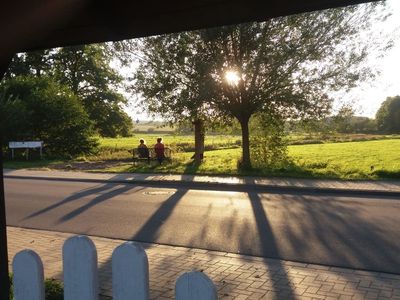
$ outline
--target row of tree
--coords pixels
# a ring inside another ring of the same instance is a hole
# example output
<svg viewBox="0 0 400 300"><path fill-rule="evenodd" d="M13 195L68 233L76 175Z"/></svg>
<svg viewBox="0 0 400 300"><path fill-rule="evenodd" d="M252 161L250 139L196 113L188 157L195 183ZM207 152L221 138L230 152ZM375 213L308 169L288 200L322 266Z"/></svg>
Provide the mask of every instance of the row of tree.
<svg viewBox="0 0 400 300"><path fill-rule="evenodd" d="M132 119L124 112L123 107L129 101L119 92L123 87L123 79L117 71L110 67L113 56L106 44L97 44L45 50L15 55L0 87L1 129L4 141L38 139L45 141L48 149L56 155L87 153L95 144L92 137L98 135L112 137L129 135L132 128Z"/></svg>
<svg viewBox="0 0 400 300"><path fill-rule="evenodd" d="M242 166L251 168L249 121L252 116L257 115L264 121L259 124L282 124L283 120L315 119L325 116L331 109L331 100L328 96L329 91L352 88L360 81L371 77L371 71L365 61L372 50L376 53L387 47L387 43L375 45L368 40L359 37L377 17L376 10L378 3L273 19L266 22L244 24L147 38L134 42L134 46L138 51L139 65L134 77L133 91L143 96L140 105L150 113L161 116L172 123L188 121L193 122L195 128L196 160L200 162L204 146L204 127L217 122L227 123L235 119L241 126L242 138Z"/></svg>
<svg viewBox="0 0 400 300"><path fill-rule="evenodd" d="M356 116L355 113L355 109L350 105L344 105L335 115L326 117L320 120L309 120L297 122L289 122L289 131L300 131L326 133L330 132L349 133L368 133L391 134L400 134L400 96L395 96L393 97L389 97L384 101L382 103L376 114L375 119L366 117Z"/></svg>

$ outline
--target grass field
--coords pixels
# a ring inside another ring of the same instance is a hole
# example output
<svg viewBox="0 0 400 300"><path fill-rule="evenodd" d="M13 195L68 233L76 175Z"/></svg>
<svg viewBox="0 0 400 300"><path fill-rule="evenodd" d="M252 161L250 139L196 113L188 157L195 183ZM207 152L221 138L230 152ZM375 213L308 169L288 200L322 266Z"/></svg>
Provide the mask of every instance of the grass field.
<svg viewBox="0 0 400 300"><path fill-rule="evenodd" d="M260 169L251 171L240 171L237 166L237 162L241 154L241 149L214 150L206 152L203 164L196 166L192 164L190 158L193 153L176 153L172 163L159 166L155 163L150 166L146 164L139 164L135 166L129 163L107 169L111 172L159 172L197 174L219 174L260 175L317 178L365 179L400 178L400 139L389 140L356 142L319 144L315 145L294 145L288 147L290 162L284 167L277 170Z"/></svg>
<svg viewBox="0 0 400 300"><path fill-rule="evenodd" d="M369 141L361 142L335 143L315 145L289 146L289 155L297 167L306 175L314 177L342 178L351 179L369 178L373 179L382 178L400 178L400 139L392 139L390 140Z"/></svg>
<svg viewBox="0 0 400 300"><path fill-rule="evenodd" d="M100 152L96 155L67 163L68 168L85 170L113 172L152 172L197 174L252 175L321 178L366 179L400 178L400 139L389 139L385 137L381 140L301 145L292 145L288 147L289 161L286 166L277 170L263 169L244 171L238 169L237 163L241 155L241 149L238 144L238 136L208 136L206 140L207 149L224 149L206 151L204 162L199 166L194 165L190 158L194 152L188 151L193 145L193 136L164 135L164 143L174 149L172 162L158 166L155 162L150 165L144 163L132 164L128 150L137 146L140 137L145 138L151 147L158 135L146 135L134 136L130 138L118 139L100 139ZM62 168L67 164L53 161L43 162L6 162L5 167L12 168L28 167L30 163L34 167Z"/></svg>

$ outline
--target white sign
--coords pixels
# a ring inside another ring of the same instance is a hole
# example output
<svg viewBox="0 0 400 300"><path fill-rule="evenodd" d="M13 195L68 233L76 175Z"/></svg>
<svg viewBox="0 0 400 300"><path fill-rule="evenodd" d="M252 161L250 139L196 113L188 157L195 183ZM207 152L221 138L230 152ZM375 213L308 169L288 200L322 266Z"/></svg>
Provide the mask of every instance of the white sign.
<svg viewBox="0 0 400 300"><path fill-rule="evenodd" d="M18 142L12 141L14 142L9 142L9 147L10 149L25 148L41 148L43 145L43 141L34 141Z"/></svg>

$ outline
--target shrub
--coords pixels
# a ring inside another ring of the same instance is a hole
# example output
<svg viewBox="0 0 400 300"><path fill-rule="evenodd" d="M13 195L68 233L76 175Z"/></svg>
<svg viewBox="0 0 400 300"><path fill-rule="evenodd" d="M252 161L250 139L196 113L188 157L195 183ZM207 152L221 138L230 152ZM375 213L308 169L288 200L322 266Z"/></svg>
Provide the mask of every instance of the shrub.
<svg viewBox="0 0 400 300"><path fill-rule="evenodd" d="M89 154L97 146L97 142L93 138L92 123L79 100L68 87L59 84L55 82L50 78L44 76L39 78L27 76L25 77L20 76L4 82L0 87L0 116L2 121L0 124L0 131L6 133L4 142L11 140L43 140L47 154L54 156L72 157L81 154Z"/></svg>
<svg viewBox="0 0 400 300"><path fill-rule="evenodd" d="M62 300L64 299L63 294L64 292L62 283L58 280L51 278L45 280L45 299L48 300ZM13 289L12 274L9 275L10 285L10 300L14 299L13 293Z"/></svg>
<svg viewBox="0 0 400 300"><path fill-rule="evenodd" d="M61 282L55 279L46 279L45 282L45 299L48 300L60 300L64 299L63 294L63 286Z"/></svg>
<svg viewBox="0 0 400 300"><path fill-rule="evenodd" d="M257 168L278 169L286 165L288 161L287 144L284 138L284 125L283 121L277 120L267 116L260 116L260 120L259 125L250 139L250 148L253 167Z"/></svg>

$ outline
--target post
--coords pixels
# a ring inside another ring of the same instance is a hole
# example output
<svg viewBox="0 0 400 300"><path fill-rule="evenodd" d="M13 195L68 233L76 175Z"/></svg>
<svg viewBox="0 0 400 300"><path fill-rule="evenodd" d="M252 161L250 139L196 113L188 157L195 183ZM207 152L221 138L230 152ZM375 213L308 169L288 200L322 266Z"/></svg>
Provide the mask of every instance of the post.
<svg viewBox="0 0 400 300"><path fill-rule="evenodd" d="M42 262L40 258L34 251L30 250L23 250L16 254L13 260L13 277L14 299L17 300L45 300L44 281L44 275L43 266Z"/></svg>
<svg viewBox="0 0 400 300"><path fill-rule="evenodd" d="M8 275L8 260L6 219L4 188L3 160L3 134L0 129L0 241L1 239L0 248L0 299L9 300L9 295L10 287ZM0 81L1 81L7 69L12 57L10 56L9 60L0 61Z"/></svg>
<svg viewBox="0 0 400 300"><path fill-rule="evenodd" d="M187 299L196 300L217 300L217 294L216 287L208 276L203 273L194 271L196 272L188 272L180 276L176 282L175 291L176 296L175 297L176 300L183 300Z"/></svg>
<svg viewBox="0 0 400 300"><path fill-rule="evenodd" d="M127 242L114 249L112 256L112 282L113 300L149 300L149 280L148 259L145 251L141 246L132 242Z"/></svg>
<svg viewBox="0 0 400 300"><path fill-rule="evenodd" d="M64 288L64 300L98 300L98 282L97 259L97 252L94 243L86 236L76 236L70 238L64 243L62 252L63 254L63 266Z"/></svg>

